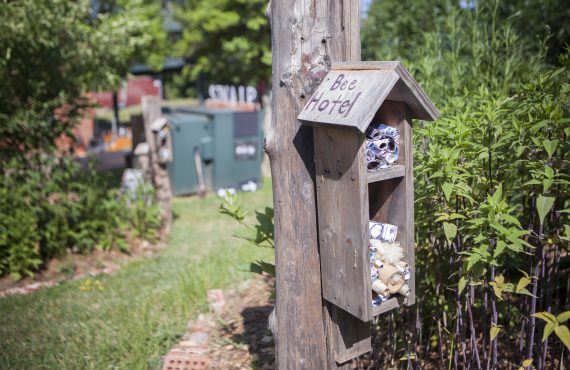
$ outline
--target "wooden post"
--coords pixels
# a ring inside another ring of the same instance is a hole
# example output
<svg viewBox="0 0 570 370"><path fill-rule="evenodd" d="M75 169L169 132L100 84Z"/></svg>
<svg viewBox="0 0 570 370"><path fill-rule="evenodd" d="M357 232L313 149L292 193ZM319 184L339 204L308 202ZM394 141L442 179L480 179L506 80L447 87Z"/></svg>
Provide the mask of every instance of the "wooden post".
<svg viewBox="0 0 570 370"><path fill-rule="evenodd" d="M149 156L151 180L156 190L156 193L161 213L161 232L163 237L169 235L172 220L171 197L171 192L170 181L166 165L159 163L159 155L155 133L151 130L151 126L161 115L160 97L156 96L142 96L141 103L143 114L145 134L146 141L149 146Z"/></svg>
<svg viewBox="0 0 570 370"><path fill-rule="evenodd" d="M273 111L271 128L268 132L264 148L270 157L275 215L276 302L276 323L275 327L277 368L282 370L297 369L337 369L332 347L339 345L338 333L344 330L338 323L338 318L348 316L336 313L337 308L324 304L321 295L321 286L315 193L313 131L311 127L302 127L297 118L298 114L330 68L333 61L358 61L360 57L360 23L359 0L315 0L311 1L275 0L268 5L268 15L271 23L273 60Z"/></svg>

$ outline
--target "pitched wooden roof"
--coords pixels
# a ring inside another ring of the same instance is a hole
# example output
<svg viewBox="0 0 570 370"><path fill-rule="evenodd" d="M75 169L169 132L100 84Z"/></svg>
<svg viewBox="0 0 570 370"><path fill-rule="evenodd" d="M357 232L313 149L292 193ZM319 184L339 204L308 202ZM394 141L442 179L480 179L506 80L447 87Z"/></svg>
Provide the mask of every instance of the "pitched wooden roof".
<svg viewBox="0 0 570 370"><path fill-rule="evenodd" d="M413 118L432 121L438 118L439 112L418 84L400 62L375 62L335 63L297 118L307 124L316 125L325 124L346 127L353 127L364 133L375 114L385 100L405 102L409 106Z"/></svg>

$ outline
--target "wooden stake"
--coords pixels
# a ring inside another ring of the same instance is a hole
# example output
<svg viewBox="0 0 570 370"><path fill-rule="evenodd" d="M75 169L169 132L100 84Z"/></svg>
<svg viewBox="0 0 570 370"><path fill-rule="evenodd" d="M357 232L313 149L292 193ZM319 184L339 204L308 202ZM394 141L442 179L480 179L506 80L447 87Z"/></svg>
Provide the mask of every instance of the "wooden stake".
<svg viewBox="0 0 570 370"><path fill-rule="evenodd" d="M152 132L151 127L152 123L161 116L160 98L157 96L142 96L141 103L143 114L145 133L145 139L149 146L149 156L151 180L156 190L156 194L161 213L161 236L164 237L169 235L172 220L171 197L171 191L169 175L165 164L159 164L159 155L157 145L156 134Z"/></svg>
<svg viewBox="0 0 570 370"><path fill-rule="evenodd" d="M333 61L360 61L360 27L359 0L315 0L309 1L280 0L269 2L268 13L272 30L273 70L273 111L271 127L266 137L265 148L270 158L275 212L276 280L276 323L275 327L277 368L282 370L299 369L336 369L335 347L345 345L339 336L350 328L354 332L361 332L363 324L358 319L336 312L337 308L324 305L321 295L321 281L318 251L317 218L316 214L313 142L313 128L302 127L297 117L307 100L330 68Z"/></svg>

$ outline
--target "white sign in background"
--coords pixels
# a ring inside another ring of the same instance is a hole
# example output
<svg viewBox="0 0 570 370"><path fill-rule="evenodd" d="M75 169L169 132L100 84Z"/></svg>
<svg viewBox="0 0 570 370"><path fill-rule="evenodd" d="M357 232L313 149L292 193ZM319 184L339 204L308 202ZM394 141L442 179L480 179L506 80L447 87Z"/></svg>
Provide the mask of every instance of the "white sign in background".
<svg viewBox="0 0 570 370"><path fill-rule="evenodd" d="M256 88L249 86L241 86L221 85L215 84L209 86L208 91L209 95L211 99L216 100L237 103L253 103L256 101L258 94Z"/></svg>

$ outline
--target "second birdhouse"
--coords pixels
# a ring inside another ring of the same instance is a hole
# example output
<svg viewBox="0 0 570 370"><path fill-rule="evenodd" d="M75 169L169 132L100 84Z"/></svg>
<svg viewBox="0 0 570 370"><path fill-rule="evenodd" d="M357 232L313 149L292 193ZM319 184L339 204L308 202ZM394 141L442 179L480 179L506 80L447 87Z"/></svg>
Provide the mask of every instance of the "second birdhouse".
<svg viewBox="0 0 570 370"><path fill-rule="evenodd" d="M314 134L319 236L323 297L328 301L364 321L370 321L373 317L403 305L412 305L415 299L414 222L414 200L412 136L412 119L435 120L440 114L416 82L399 62L335 63L298 117L301 122L315 127Z"/></svg>

